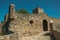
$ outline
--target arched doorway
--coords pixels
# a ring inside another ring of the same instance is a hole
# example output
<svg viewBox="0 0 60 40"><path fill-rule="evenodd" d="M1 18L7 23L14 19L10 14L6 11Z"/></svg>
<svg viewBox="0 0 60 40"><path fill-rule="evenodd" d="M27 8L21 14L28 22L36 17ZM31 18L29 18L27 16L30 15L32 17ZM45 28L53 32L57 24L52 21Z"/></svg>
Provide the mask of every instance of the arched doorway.
<svg viewBox="0 0 60 40"><path fill-rule="evenodd" d="M43 20L43 29L44 31L48 31L48 24L47 20Z"/></svg>

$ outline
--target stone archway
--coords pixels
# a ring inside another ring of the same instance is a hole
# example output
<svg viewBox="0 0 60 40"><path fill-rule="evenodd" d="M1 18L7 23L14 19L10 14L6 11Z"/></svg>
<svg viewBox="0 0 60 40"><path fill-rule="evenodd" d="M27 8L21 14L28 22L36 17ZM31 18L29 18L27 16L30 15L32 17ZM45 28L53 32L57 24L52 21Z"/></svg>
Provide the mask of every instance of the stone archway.
<svg viewBox="0 0 60 40"><path fill-rule="evenodd" d="M43 29L44 31L48 31L48 24L47 20L43 20Z"/></svg>

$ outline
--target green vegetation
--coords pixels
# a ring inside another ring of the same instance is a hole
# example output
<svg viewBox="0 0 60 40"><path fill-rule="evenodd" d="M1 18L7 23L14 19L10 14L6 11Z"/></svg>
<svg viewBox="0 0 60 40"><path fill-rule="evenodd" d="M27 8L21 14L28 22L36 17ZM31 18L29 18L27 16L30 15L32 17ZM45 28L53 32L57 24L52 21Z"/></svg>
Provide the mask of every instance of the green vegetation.
<svg viewBox="0 0 60 40"><path fill-rule="evenodd" d="M20 13L27 14L29 12L25 9L20 9L15 12Z"/></svg>

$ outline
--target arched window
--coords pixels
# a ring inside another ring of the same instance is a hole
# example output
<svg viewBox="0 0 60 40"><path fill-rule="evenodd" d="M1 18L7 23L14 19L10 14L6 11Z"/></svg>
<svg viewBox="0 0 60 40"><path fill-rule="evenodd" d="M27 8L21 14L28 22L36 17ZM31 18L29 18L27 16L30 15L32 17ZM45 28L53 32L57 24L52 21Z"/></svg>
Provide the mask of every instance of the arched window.
<svg viewBox="0 0 60 40"><path fill-rule="evenodd" d="M48 31L48 24L47 20L43 20L43 29L44 31Z"/></svg>

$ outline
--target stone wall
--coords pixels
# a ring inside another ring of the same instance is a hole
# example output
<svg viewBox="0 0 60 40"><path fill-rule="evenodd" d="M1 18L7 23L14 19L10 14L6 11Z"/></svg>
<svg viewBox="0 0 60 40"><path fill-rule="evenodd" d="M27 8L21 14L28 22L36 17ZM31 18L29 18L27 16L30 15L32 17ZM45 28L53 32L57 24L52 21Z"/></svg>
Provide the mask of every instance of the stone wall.
<svg viewBox="0 0 60 40"><path fill-rule="evenodd" d="M18 33L12 33L14 34L6 35L2 35L0 36L0 40L19 40L19 36Z"/></svg>
<svg viewBox="0 0 60 40"><path fill-rule="evenodd" d="M51 37L50 38L51 34L50 33L52 33L52 31L57 40L60 40L60 30L59 32L60 28L59 29L60 25L60 20L56 19L53 19L47 16L41 8L38 8L34 10L33 14L28 14L16 13L15 15L15 8L14 4L11 4L9 10L9 14L6 15L3 23L0 24L0 40L52 40ZM51 32L49 33L46 32L47 31L44 31L45 26L46 27L46 23L47 21L47 27L49 28L46 28L48 32L49 31ZM53 23L53 31L52 29L50 25L52 19ZM44 36L44 34L43 36L44 32L49 35L50 36ZM46 22L45 21L45 25L43 25L44 21L43 23L44 19ZM13 7L13 11L12 9ZM43 28L43 26L44 26L44 27ZM1 34L2 34L2 35L1 36ZM4 35L3 36L3 34L4 34Z"/></svg>
<svg viewBox="0 0 60 40"><path fill-rule="evenodd" d="M53 21L53 33L56 38L56 40L60 40L60 19L52 19Z"/></svg>
<svg viewBox="0 0 60 40"><path fill-rule="evenodd" d="M51 36L44 36L41 34L35 35L35 36L23 37L22 36L19 32L15 32L15 33L8 35L6 35L0 36L0 40L51 40L50 37Z"/></svg>
<svg viewBox="0 0 60 40"><path fill-rule="evenodd" d="M50 20L49 17L46 16L46 15L43 15L43 14L16 14L16 16L15 19L11 21L9 26L9 30L15 32L15 31L21 31L25 36L37 35L38 33L41 33L43 31L43 20L47 20L48 23L48 29L49 29L49 23L50 23ZM31 22L32 21L32 23ZM45 17L44 17L45 16Z"/></svg>
<svg viewBox="0 0 60 40"><path fill-rule="evenodd" d="M3 26L4 25L5 29L8 26L8 29L9 31L14 32L14 34L11 35L10 34L5 36L1 36L2 39L4 40L5 39L8 40L9 38L11 38L10 40L15 40L16 37L16 40L18 39L18 40L20 40L20 38L21 36L18 35L22 35L22 37L24 37L24 38L22 38L22 40L26 39L25 40L27 40L30 39L31 40L32 38L34 38L34 40L36 39L37 40L39 39L39 40L45 40L46 37L46 40L48 40L48 39L50 40L50 36L39 36L39 37L35 37L34 35L40 34L41 32L45 31L43 30L43 20L46 20L48 22L48 30L50 30L50 22L52 20L55 22L53 24L55 23L55 24L59 24L60 25L59 23L60 23L60 20L55 20L48 17L46 14L42 13L41 14L18 14L16 13L15 18L13 20L11 19L10 22L8 22L9 20L7 18L6 21L3 23L3 25L1 26L1 29ZM54 31L54 34L57 39L59 38L60 36L57 36L60 35L60 34L58 34L55 31L57 31L57 32L59 31L58 28L56 25L57 29L55 28L55 25L53 27L54 30L56 30ZM15 33L16 31L21 32L21 34L18 33ZM29 37L29 36L33 36L33 37ZM12 36L10 37L10 36ZM11 38L11 37L13 37ZM19 37L17 38L17 37ZM25 38L25 37L27 37ZM56 34L55 33L56 33ZM57 37L58 37L58 38ZM12 38L13 38L13 39ZM44 39L43 39L44 38Z"/></svg>

